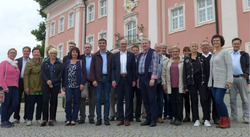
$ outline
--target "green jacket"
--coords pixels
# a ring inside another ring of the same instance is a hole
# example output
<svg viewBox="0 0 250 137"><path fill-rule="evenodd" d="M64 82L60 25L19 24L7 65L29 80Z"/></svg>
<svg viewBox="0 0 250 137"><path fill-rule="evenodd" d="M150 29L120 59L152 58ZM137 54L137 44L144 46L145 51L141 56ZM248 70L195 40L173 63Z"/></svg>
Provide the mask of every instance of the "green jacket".
<svg viewBox="0 0 250 137"><path fill-rule="evenodd" d="M40 63L36 63L32 58L29 62L28 61L25 67L24 74L24 89L29 89L29 94L32 95L41 95L42 93L42 87L41 70L41 66L43 62L41 58L39 62Z"/></svg>

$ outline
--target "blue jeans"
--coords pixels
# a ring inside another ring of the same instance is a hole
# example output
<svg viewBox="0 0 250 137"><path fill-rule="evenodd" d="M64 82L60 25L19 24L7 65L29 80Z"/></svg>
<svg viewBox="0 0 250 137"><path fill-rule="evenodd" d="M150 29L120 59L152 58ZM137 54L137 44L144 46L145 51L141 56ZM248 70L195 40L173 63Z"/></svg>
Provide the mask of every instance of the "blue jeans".
<svg viewBox="0 0 250 137"><path fill-rule="evenodd" d="M216 107L219 117L228 117L228 112L227 107L224 102L224 98L226 91L226 89L211 87L211 91L213 95L216 105Z"/></svg>
<svg viewBox="0 0 250 137"><path fill-rule="evenodd" d="M9 121L10 118L12 114L17 108L19 100L18 99L18 88L13 86L8 86L9 93L5 93L5 100L3 104L2 102L1 109L1 123L3 123ZM2 87L0 87L0 90L2 90Z"/></svg>
<svg viewBox="0 0 250 137"><path fill-rule="evenodd" d="M102 120L101 105L102 107L102 93L104 94L103 99L104 97L104 120L109 120L109 115L110 103L109 99L110 97L110 93L111 83L112 82L108 81L107 76L102 76L102 80L100 81L98 81L98 85L96 89L96 106L97 120Z"/></svg>
<svg viewBox="0 0 250 137"><path fill-rule="evenodd" d="M158 118L162 118L163 108L163 99L164 93L163 88L160 82L158 85L157 83L156 90L157 95L156 93L157 99L157 103L158 115L157 113Z"/></svg>
<svg viewBox="0 0 250 137"><path fill-rule="evenodd" d="M80 88L66 88L66 93L65 91L66 95L66 120L69 121L76 121L78 116L78 113L80 105L80 99L81 93ZM72 111L72 95L74 98L73 113Z"/></svg>
<svg viewBox="0 0 250 137"><path fill-rule="evenodd" d="M36 110L36 120L40 120L41 119L42 107L42 95L28 95L28 103L29 101L28 106L28 115L27 119L32 121L33 120L34 108L35 103L37 103Z"/></svg>

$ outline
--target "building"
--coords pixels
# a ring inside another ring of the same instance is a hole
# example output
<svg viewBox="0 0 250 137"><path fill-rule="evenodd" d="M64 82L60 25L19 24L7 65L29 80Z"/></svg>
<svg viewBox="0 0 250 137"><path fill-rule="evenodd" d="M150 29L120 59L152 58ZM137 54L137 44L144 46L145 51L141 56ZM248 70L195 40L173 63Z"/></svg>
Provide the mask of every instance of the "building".
<svg viewBox="0 0 250 137"><path fill-rule="evenodd" d="M240 37L243 41L242 45L242 49L250 53L250 0L55 0L42 10L47 14L46 29L46 46L50 44L56 45L59 52L58 56L61 58L68 53L68 41L74 41L81 50L84 43L91 43L93 46L93 52L98 51L98 39L103 38L107 38L107 44L109 50L115 47L119 39L124 38L128 39L129 44L140 43L140 39L143 37L147 37L151 40L152 46L156 43L165 43L168 45L178 45L181 47L187 46L192 42L200 42L205 39L210 41L212 36L215 34L220 34L224 36L226 41L224 48L231 48L231 40L236 37Z"/></svg>

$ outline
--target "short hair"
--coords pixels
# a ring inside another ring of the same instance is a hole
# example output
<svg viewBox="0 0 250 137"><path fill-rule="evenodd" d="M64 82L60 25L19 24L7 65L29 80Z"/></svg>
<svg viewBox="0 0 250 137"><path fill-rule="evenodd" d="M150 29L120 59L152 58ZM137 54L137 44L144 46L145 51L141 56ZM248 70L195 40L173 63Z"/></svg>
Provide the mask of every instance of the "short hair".
<svg viewBox="0 0 250 137"><path fill-rule="evenodd" d="M167 49L168 47L166 44L162 43L160 45L165 48Z"/></svg>
<svg viewBox="0 0 250 137"><path fill-rule="evenodd" d="M104 38L98 40L98 45L100 41L104 41L106 45L106 42L107 44L106 39L102 39Z"/></svg>
<svg viewBox="0 0 250 137"><path fill-rule="evenodd" d="M57 54L57 49L56 48L52 48L48 51L48 55L49 54L53 52Z"/></svg>
<svg viewBox="0 0 250 137"><path fill-rule="evenodd" d="M77 59L80 59L80 52L79 48L75 47L74 47L70 50L69 55L70 59L72 59L72 52L75 51L78 53Z"/></svg>
<svg viewBox="0 0 250 137"><path fill-rule="evenodd" d="M38 50L41 54L41 52L40 48L36 47L35 46L32 50L32 54L35 50Z"/></svg>
<svg viewBox="0 0 250 137"><path fill-rule="evenodd" d="M173 45L171 48L171 50L175 49L179 50L177 51L180 52L180 48L176 45Z"/></svg>
<svg viewBox="0 0 250 137"><path fill-rule="evenodd" d="M76 43L72 41L71 41L67 44L72 44L76 46Z"/></svg>
<svg viewBox="0 0 250 137"><path fill-rule="evenodd" d="M188 51L190 52L191 51L189 46L185 46L183 49L183 52Z"/></svg>
<svg viewBox="0 0 250 137"><path fill-rule="evenodd" d="M46 47L46 55L48 56L49 55L49 51L51 48L55 48L55 46L54 45L50 45Z"/></svg>
<svg viewBox="0 0 250 137"><path fill-rule="evenodd" d="M32 49L28 46L24 46L26 47L23 47L22 51L23 50L27 48L30 52L31 50Z"/></svg>
<svg viewBox="0 0 250 137"><path fill-rule="evenodd" d="M209 43L209 44L211 43L207 40L203 40L200 44L201 47L202 45L202 43L205 42Z"/></svg>
<svg viewBox="0 0 250 137"><path fill-rule="evenodd" d="M190 48L192 45L197 45L198 47L198 43L196 42L191 42L190 44Z"/></svg>
<svg viewBox="0 0 250 137"><path fill-rule="evenodd" d="M239 40L241 45L242 41L240 38L234 38L233 40L232 38L232 43L237 40Z"/></svg>
<svg viewBox="0 0 250 137"><path fill-rule="evenodd" d="M139 46L136 44L134 44L131 49L136 48L139 50Z"/></svg>
<svg viewBox="0 0 250 137"><path fill-rule="evenodd" d="M84 46L85 48L85 45L90 45L92 49L92 45L89 43L85 43Z"/></svg>
<svg viewBox="0 0 250 137"><path fill-rule="evenodd" d="M150 45L151 43L150 39L146 38L143 38L142 41L148 41L149 43Z"/></svg>
<svg viewBox="0 0 250 137"><path fill-rule="evenodd" d="M8 53L12 50L16 50L15 51L17 54L17 50L14 48L10 48L7 53L8 56L10 54Z"/></svg>
<svg viewBox="0 0 250 137"><path fill-rule="evenodd" d="M127 39L124 38L120 40L119 43L123 40L125 40L127 43Z"/></svg>
<svg viewBox="0 0 250 137"><path fill-rule="evenodd" d="M222 48L224 46L225 42L224 37L222 35L216 34L215 36L214 34L211 40L212 46L213 44L213 39L216 38L220 38L221 46Z"/></svg>

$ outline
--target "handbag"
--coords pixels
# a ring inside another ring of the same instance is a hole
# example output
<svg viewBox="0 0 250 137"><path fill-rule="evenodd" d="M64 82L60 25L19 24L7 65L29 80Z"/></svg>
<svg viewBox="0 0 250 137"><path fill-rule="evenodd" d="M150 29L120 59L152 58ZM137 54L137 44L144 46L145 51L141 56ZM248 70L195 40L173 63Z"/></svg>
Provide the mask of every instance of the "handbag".
<svg viewBox="0 0 250 137"><path fill-rule="evenodd" d="M88 89L89 85L89 83L85 82L85 84L84 88L81 92L81 98L88 98L89 94L89 89L88 91L89 87ZM82 71L82 60L80 60L80 65ZM81 78L83 75L81 70L81 72Z"/></svg>
<svg viewBox="0 0 250 137"><path fill-rule="evenodd" d="M0 103L4 103L5 99L5 93L2 89L2 91L0 91ZM6 76L8 64L6 64L5 77L5 82L6 80Z"/></svg>

